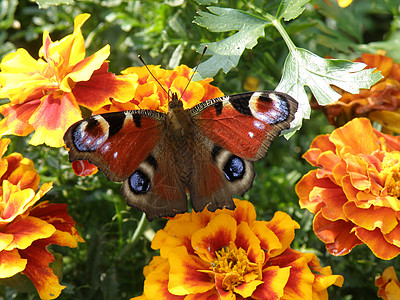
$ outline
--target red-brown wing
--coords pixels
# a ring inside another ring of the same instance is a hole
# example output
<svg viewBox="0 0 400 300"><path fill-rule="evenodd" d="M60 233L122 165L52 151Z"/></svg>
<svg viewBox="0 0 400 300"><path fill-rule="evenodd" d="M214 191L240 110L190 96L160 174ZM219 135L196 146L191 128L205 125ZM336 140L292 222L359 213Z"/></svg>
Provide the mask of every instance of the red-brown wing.
<svg viewBox="0 0 400 300"><path fill-rule="evenodd" d="M254 161L261 159L266 153L273 140L281 131L290 127L290 122L294 119L294 115L297 110L298 103L291 97L283 93L262 91L264 92L252 92L221 97L208 100L197 105L190 110L197 126L204 135L216 144L238 156L247 160Z"/></svg>
<svg viewBox="0 0 400 300"><path fill-rule="evenodd" d="M137 110L111 113L93 116L76 123L70 127L64 136L64 141L69 149L70 162L78 160L87 160L95 165L112 181L122 181L132 174L145 159L157 144L160 138L164 123L165 118L165 114L160 113L148 110Z"/></svg>

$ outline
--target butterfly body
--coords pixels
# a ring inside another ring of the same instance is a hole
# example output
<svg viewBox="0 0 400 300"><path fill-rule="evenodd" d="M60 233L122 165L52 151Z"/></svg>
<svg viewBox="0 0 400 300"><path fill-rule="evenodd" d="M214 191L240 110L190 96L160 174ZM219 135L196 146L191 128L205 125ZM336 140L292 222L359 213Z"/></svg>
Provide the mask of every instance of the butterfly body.
<svg viewBox="0 0 400 300"><path fill-rule="evenodd" d="M255 176L253 162L264 156L274 137L289 126L297 109L297 102L288 95L274 92L254 92L216 98L202 102L190 109L184 109L182 101L174 93L169 104L169 109L167 114L149 110L137 110L97 115L79 122L70 127L64 137L67 146L70 150L70 161L86 159L98 166L111 181L123 181L122 192L128 204L146 212L149 219L159 216L170 216L187 211L187 190L194 210L199 211L206 207L211 211L223 207L234 209L232 194L244 194L252 185Z"/></svg>

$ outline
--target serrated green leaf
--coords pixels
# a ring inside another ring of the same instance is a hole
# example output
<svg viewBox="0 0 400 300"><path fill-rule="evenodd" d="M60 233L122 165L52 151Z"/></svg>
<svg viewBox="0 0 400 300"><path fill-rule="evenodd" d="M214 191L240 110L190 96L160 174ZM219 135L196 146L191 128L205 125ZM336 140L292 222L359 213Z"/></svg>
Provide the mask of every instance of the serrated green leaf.
<svg viewBox="0 0 400 300"><path fill-rule="evenodd" d="M73 4L74 2L74 0L35 0L35 1L38 5L40 9L45 9L49 7L54 5L56 6L62 4Z"/></svg>
<svg viewBox="0 0 400 300"><path fill-rule="evenodd" d="M244 50L253 48L257 43L257 39L264 35L264 28L271 23L268 21L246 12L237 9L214 7L208 7L211 13L203 12L198 12L199 16L196 16L194 22L201 26L206 28L211 31L215 32L238 31L238 32L223 40L207 44L208 47L206 55L211 53L212 57L199 65L197 80L200 78L212 77L221 69L226 73L231 69L236 66ZM203 48L206 45L202 44Z"/></svg>
<svg viewBox="0 0 400 300"><path fill-rule="evenodd" d="M284 0L276 16L279 21L282 17L286 21L288 21L297 18L303 12L305 8L304 5L310 1L311 0Z"/></svg>
<svg viewBox="0 0 400 300"><path fill-rule="evenodd" d="M359 89L368 89L383 77L379 72L374 72L374 69L365 69L366 65L362 63L351 62L346 60L326 59L320 57L305 49L297 48L291 51L286 59L282 78L276 90L287 93L296 99L299 103L299 107L295 122L292 126L300 126L302 118L309 118L310 112L310 108L308 98L304 86L308 86L319 104L324 105L337 101L342 96L332 88L331 85L338 87L348 92L355 94L359 92Z"/></svg>

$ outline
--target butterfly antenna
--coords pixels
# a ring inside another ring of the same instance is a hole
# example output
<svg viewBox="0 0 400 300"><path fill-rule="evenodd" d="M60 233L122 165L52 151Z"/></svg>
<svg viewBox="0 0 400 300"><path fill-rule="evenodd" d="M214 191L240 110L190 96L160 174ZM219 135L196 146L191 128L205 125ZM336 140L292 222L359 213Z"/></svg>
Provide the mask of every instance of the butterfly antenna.
<svg viewBox="0 0 400 300"><path fill-rule="evenodd" d="M162 85L157 78L156 78L142 58L141 55L138 55L138 58L143 64L145 66L149 73L159 85L164 91L169 99L169 96L170 98L169 93Z"/></svg>
<svg viewBox="0 0 400 300"><path fill-rule="evenodd" d="M202 59L202 58L204 55L208 47L206 46L208 45L204 46L204 48L200 57L195 68L192 70L193 72L186 86L182 92L181 96L181 100L185 92L192 80L195 74Z"/></svg>

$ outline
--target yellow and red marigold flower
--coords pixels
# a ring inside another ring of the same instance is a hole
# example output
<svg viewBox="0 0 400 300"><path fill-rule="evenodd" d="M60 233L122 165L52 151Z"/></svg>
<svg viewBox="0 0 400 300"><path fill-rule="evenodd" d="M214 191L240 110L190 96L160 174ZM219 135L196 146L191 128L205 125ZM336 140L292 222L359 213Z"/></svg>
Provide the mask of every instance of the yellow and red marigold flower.
<svg viewBox="0 0 400 300"><path fill-rule="evenodd" d="M45 201L35 205L52 187L52 183L45 183L36 193L39 183L39 176L33 166L33 162L17 153L0 158L0 174L1 178L0 203L0 278L9 278L20 273L25 274L32 282L36 288L41 299L53 299L58 297L64 287L59 284L58 278L48 265L54 261L54 257L47 249L47 245L54 244L62 246L77 247L77 242L84 242L75 228L75 221L68 215L66 204L52 204ZM0 144L0 155L3 156L10 141L9 139L1 139Z"/></svg>
<svg viewBox="0 0 400 300"><path fill-rule="evenodd" d="M396 274L393 266L386 268L380 277L375 280L375 284L379 289L377 295L383 299L386 300L396 300L400 299L400 284Z"/></svg>
<svg viewBox="0 0 400 300"><path fill-rule="evenodd" d="M73 33L58 41L51 41L49 34L46 30L43 35L43 45L39 52L39 60L32 58L26 50L21 48L16 51L5 56L0 65L0 98L9 98L10 102L0 108L0 112L5 117L0 123L0 135L11 134L24 136L35 131L29 143L36 145L44 143L54 147L61 147L64 143L62 137L69 126L81 119L80 105L94 111L105 105L110 103L110 96L121 101L130 101L135 82L124 76L116 76L108 71L108 64L106 60L110 53L109 45L107 45L89 57L85 58L85 50L84 39L81 32L81 26L89 18L90 14L80 14L75 19Z"/></svg>
<svg viewBox="0 0 400 300"><path fill-rule="evenodd" d="M300 200L300 205L315 214L313 225L315 234L325 243L328 251L334 255L343 255L348 253L358 244L366 244L376 256L382 259L392 259L400 253L400 137L395 137L381 133L373 128L369 120L364 118L356 118L344 126L335 130L330 135L321 135L315 138L307 152L303 156L310 164L320 168L311 171L302 178L295 188Z"/></svg>
<svg viewBox="0 0 400 300"><path fill-rule="evenodd" d="M170 99L171 93L177 93L178 98L182 100L185 109L190 108L203 101L224 95L218 88L211 85L212 79L208 78L200 81L192 82L188 85L193 71L185 65L181 65L172 70L166 70L154 65L148 65L149 70L145 67L131 67L121 72L126 76L132 78L132 81L138 82L136 86L131 92L132 99L128 102L122 102L117 99L111 99L111 104L106 105L94 112L96 114L128 110L149 109L167 113L168 111L168 103ZM97 167L86 161L76 161L71 164L76 175L83 176L91 175L97 172Z"/></svg>
<svg viewBox="0 0 400 300"><path fill-rule="evenodd" d="M223 209L212 213L207 210L179 215L168 221L164 229L157 232L152 242L152 249L160 249L160 256L156 256L144 270L145 279L143 295L135 299L274 299L328 299L327 287L333 285L342 286L343 276L332 274L330 267L322 268L316 256L311 253L302 253L290 248L295 229L299 228L298 223L282 212L277 212L271 221L256 221L256 212L251 202L234 199L236 206L234 211Z"/></svg>
<svg viewBox="0 0 400 300"><path fill-rule="evenodd" d="M366 117L381 124L383 129L387 133L395 132L400 134L400 63L394 63L393 59L380 53L374 54L365 53L354 61L365 63L368 68L375 68L380 71L384 78L370 88L361 90L359 94L351 94L342 90L338 91L343 95L338 101L326 106L321 106L314 102L312 104L313 108L320 109L324 112L329 122L336 127L340 127L355 117Z"/></svg>
<svg viewBox="0 0 400 300"><path fill-rule="evenodd" d="M132 93L132 100L125 103L112 99L112 105L106 105L99 110L95 111L95 114L127 110L142 109L149 109L167 113L168 111L168 103L170 99L170 93L178 93L178 98L182 100L185 109L190 108L203 101L213 98L223 96L223 94L218 88L211 85L212 79L208 78L200 81L192 82L188 85L193 71L185 65L181 65L172 70L163 70L160 66L148 65L149 70L145 67L131 67L121 72L123 75L132 76L138 83L135 90ZM149 69L153 75L150 74Z"/></svg>

